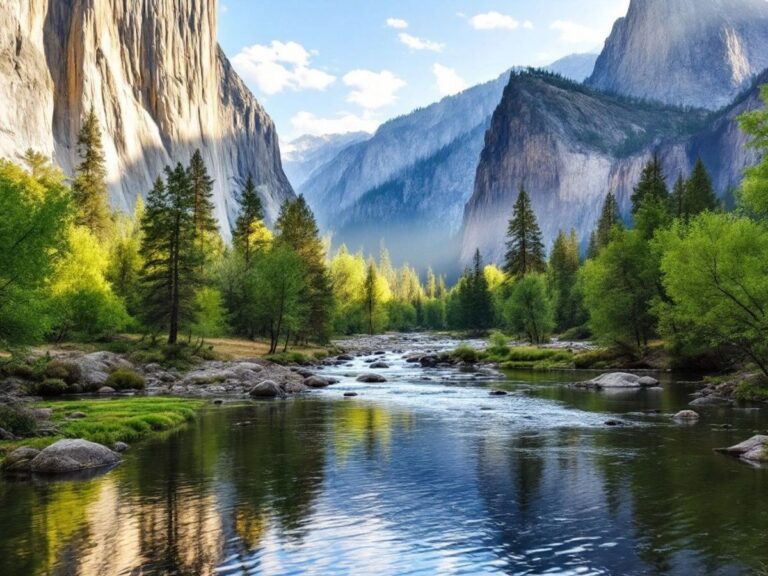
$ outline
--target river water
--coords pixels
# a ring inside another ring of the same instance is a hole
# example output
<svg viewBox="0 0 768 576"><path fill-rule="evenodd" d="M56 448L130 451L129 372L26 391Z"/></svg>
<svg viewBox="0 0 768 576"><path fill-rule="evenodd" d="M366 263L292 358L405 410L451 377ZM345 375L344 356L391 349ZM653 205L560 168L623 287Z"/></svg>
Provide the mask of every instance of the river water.
<svg viewBox="0 0 768 576"><path fill-rule="evenodd" d="M688 402L689 386L667 380L661 390L611 394L569 389L561 383L591 376L584 373L509 373L505 379L452 370L425 370L405 363L400 354L386 353L385 384L358 384L353 377L366 369L365 358L323 372L341 377L341 384L299 399L209 407L186 430L135 446L121 466L98 478L77 482L0 482L0 576L58 575L425 574L692 575L768 574L768 471L711 452L714 447L730 445L768 428L766 409L708 409L696 426L675 425L670 416ZM509 396L489 397L490 388L507 390ZM355 391L360 396L344 399L342 393Z"/></svg>

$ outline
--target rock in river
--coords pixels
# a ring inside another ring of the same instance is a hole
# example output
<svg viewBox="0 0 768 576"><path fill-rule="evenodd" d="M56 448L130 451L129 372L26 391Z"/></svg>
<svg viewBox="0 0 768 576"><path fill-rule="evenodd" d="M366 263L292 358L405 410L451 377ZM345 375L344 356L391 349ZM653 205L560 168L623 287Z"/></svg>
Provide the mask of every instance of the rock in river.
<svg viewBox="0 0 768 576"><path fill-rule="evenodd" d="M676 413L673 417L673 419L680 422L693 422L698 421L700 417L698 413L692 410L683 410Z"/></svg>
<svg viewBox="0 0 768 576"><path fill-rule="evenodd" d="M387 369L390 367L387 363L380 361L378 361L371 364L370 363L370 368L373 369Z"/></svg>
<svg viewBox="0 0 768 576"><path fill-rule="evenodd" d="M118 463L122 460L119 455L103 445L80 439L63 439L42 450L31 462L30 468L32 472L40 474L60 474L110 466Z"/></svg>
<svg viewBox="0 0 768 576"><path fill-rule="evenodd" d="M285 398L287 393L276 383L269 380L265 380L252 388L249 393L250 396L254 398Z"/></svg>
<svg viewBox="0 0 768 576"><path fill-rule="evenodd" d="M698 398L689 403L690 406L730 406L734 403L730 400L716 395L710 395Z"/></svg>
<svg viewBox="0 0 768 576"><path fill-rule="evenodd" d="M313 376L308 377L304 380L304 384L310 388L323 388L328 387L331 383L328 379L313 375Z"/></svg>
<svg viewBox="0 0 768 576"><path fill-rule="evenodd" d="M358 382L367 383L383 383L387 381L385 377L377 374L362 374L356 378Z"/></svg>
<svg viewBox="0 0 768 576"><path fill-rule="evenodd" d="M612 388L641 388L658 386L659 382L654 378L647 376L639 376L636 374L616 372L617 373L607 373L588 381L576 384L576 386L581 387L597 389Z"/></svg>
<svg viewBox="0 0 768 576"><path fill-rule="evenodd" d="M28 447L20 447L9 454L2 464L3 472L11 474L29 472L32 460L40 454L39 450Z"/></svg>
<svg viewBox="0 0 768 576"><path fill-rule="evenodd" d="M718 452L737 457L751 462L768 463L768 436L762 435L757 435L739 444L726 448L715 449Z"/></svg>

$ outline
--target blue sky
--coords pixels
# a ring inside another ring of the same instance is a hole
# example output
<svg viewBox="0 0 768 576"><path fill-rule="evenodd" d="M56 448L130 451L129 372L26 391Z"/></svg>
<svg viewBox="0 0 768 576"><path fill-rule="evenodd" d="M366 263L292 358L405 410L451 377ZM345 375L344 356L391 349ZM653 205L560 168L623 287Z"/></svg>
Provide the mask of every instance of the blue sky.
<svg viewBox="0 0 768 576"><path fill-rule="evenodd" d="M380 123L468 87L494 78L514 65L542 66L570 53L599 51L616 18L627 12L628 0L219 0L219 41L236 68L275 121L283 143L305 133L320 134L375 129Z"/></svg>

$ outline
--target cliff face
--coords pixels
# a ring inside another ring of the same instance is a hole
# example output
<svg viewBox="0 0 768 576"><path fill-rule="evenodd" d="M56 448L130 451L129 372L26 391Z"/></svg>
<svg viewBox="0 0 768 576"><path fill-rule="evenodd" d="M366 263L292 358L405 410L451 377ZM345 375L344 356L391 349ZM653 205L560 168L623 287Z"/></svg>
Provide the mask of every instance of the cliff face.
<svg viewBox="0 0 768 576"><path fill-rule="evenodd" d="M217 44L216 33L217 0L5 0L0 8L0 156L17 158L28 146L49 155L70 175L77 162L76 138L84 112L93 106L101 123L109 171L111 199L115 208L130 209L138 196L146 193L166 164L187 161L196 148L200 148L215 182L216 213L226 235L237 208L236 193L250 172L258 184L268 219L274 220L283 201L294 193L282 169L277 135L271 119L242 82Z"/></svg>
<svg viewBox="0 0 768 576"><path fill-rule="evenodd" d="M701 111L684 111L659 105L634 103L541 74L524 74L513 76L492 119L478 167L473 196L466 207L461 252L461 260L468 263L477 247L492 261L499 262L503 256L507 225L521 184L529 191L545 238L550 243L560 229L576 228L583 241L594 227L606 193L614 190L625 215L629 212L629 199L643 166L654 153L659 154L670 186L680 173L688 174L699 156L712 174L717 191L722 195L740 182L744 168L757 161L756 151L746 148L746 137L737 126L736 116L745 110L760 107L757 87L716 117ZM768 74L758 80L768 82Z"/></svg>
<svg viewBox="0 0 768 576"><path fill-rule="evenodd" d="M294 189L298 189L309 179L316 170L320 169L332 160L344 149L352 145L369 139L371 134L364 132L355 132L351 133L326 135L318 136L306 135L298 138L281 146L283 168Z"/></svg>
<svg viewBox="0 0 768 576"><path fill-rule="evenodd" d="M764 0L632 0L626 17L617 21L587 84L599 90L673 104L718 109L730 103L743 89L747 88L754 77L768 67L768 3Z"/></svg>

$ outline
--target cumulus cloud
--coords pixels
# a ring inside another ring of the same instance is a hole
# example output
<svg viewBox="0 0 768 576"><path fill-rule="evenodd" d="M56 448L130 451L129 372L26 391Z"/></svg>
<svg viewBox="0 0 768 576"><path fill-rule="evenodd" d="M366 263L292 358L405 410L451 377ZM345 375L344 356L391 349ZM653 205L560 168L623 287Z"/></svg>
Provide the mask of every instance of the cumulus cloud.
<svg viewBox="0 0 768 576"><path fill-rule="evenodd" d="M406 82L401 79L387 69L377 73L369 70L359 69L348 72L343 78L343 83L353 89L347 97L347 101L357 104L366 109L372 110L384 107L394 102L398 91L406 86Z"/></svg>
<svg viewBox="0 0 768 576"><path fill-rule="evenodd" d="M330 134L342 134L361 131L372 133L378 128L379 122L371 117L367 112L360 116L352 114L340 114L336 116L325 118L317 116L311 112L301 111L291 119L291 123L296 133L316 136L320 136Z"/></svg>
<svg viewBox="0 0 768 576"><path fill-rule="evenodd" d="M559 36L560 41L569 44L592 44L604 42L604 35L597 30L587 26L570 21L558 20L551 23L549 28L560 33Z"/></svg>
<svg viewBox="0 0 768 576"><path fill-rule="evenodd" d="M295 91L308 90L316 90L323 91L335 82L336 77L321 70L310 66L311 55L317 55L316 51L309 52L300 43L273 41L268 45L255 45L244 47L231 61L240 75L253 84L262 92L268 95L276 94L288 89Z"/></svg>
<svg viewBox="0 0 768 576"><path fill-rule="evenodd" d="M529 21L520 22L511 16L494 11L478 14L469 19L470 25L477 30L491 30L498 29L515 30L521 27L527 29L533 29L533 23Z"/></svg>
<svg viewBox="0 0 768 576"><path fill-rule="evenodd" d="M405 29L409 26L408 22L402 19L396 18L388 18L386 21L386 26L397 29Z"/></svg>
<svg viewBox="0 0 768 576"><path fill-rule="evenodd" d="M467 85L464 79L460 77L454 69L435 63L432 70L436 80L438 90L441 96L446 96L453 95L466 89Z"/></svg>
<svg viewBox="0 0 768 576"><path fill-rule="evenodd" d="M400 33L398 36L401 43L407 46L413 50L424 50L436 52L442 52L446 46L440 43L422 39L406 33Z"/></svg>

